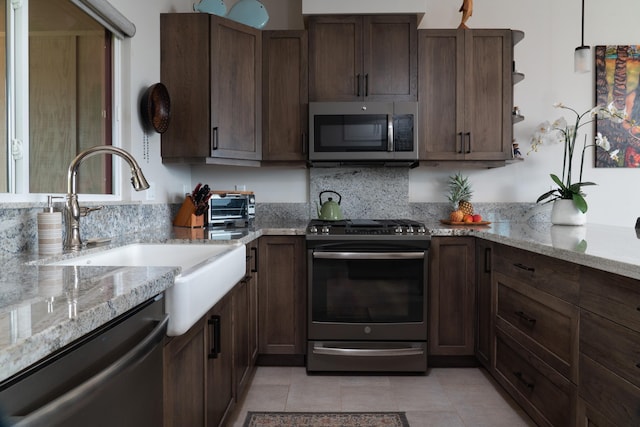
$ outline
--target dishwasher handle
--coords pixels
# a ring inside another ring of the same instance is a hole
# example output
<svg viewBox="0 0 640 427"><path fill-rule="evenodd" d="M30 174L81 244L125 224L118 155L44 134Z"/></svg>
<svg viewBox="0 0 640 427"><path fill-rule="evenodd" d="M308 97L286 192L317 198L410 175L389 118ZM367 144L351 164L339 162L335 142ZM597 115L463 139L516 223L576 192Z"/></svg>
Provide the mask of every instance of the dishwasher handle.
<svg viewBox="0 0 640 427"><path fill-rule="evenodd" d="M20 419L12 427L46 427L57 421L57 416L65 413L67 408L73 408L98 390L111 379L143 360L163 341L166 332L169 319L169 315L165 314L150 333L141 340L138 344L109 366L77 387L58 397Z"/></svg>

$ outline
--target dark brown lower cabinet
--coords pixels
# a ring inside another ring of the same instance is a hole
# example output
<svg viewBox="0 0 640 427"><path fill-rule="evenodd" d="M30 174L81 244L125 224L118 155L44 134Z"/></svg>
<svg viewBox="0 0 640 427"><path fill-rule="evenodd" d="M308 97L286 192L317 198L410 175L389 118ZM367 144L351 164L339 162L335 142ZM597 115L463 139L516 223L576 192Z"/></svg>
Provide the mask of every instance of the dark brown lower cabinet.
<svg viewBox="0 0 640 427"><path fill-rule="evenodd" d="M433 237L430 250L429 311L429 333L428 342L430 356L474 356L475 314L476 290L475 267L475 237Z"/></svg>
<svg viewBox="0 0 640 427"><path fill-rule="evenodd" d="M164 427L177 427L185 425L194 426L205 426L205 399L206 367L205 351L207 330L204 318L181 336L168 338L164 348Z"/></svg>
<svg viewBox="0 0 640 427"><path fill-rule="evenodd" d="M539 426L574 426L576 409L577 389L575 385L498 328L495 333L496 339L496 349L494 375L497 380L509 393L528 413Z"/></svg>
<svg viewBox="0 0 640 427"><path fill-rule="evenodd" d="M616 424L610 419L606 417L592 406L579 397L578 399L577 414L577 420L576 425L582 427L616 427Z"/></svg>
<svg viewBox="0 0 640 427"><path fill-rule="evenodd" d="M475 353L477 360L487 369L491 371L493 350L492 345L492 334L493 320L492 315L493 311L492 306L492 264L491 260L492 250L492 243L481 239L476 239L476 316Z"/></svg>
<svg viewBox="0 0 640 427"><path fill-rule="evenodd" d="M258 263L259 275L259 364L283 364L304 365L304 359L306 344L306 277L305 244L304 236L261 236L259 243L259 259Z"/></svg>
<svg viewBox="0 0 640 427"><path fill-rule="evenodd" d="M258 241L247 243L246 276L183 335L167 338L164 349L164 427L218 427L226 424L236 403L246 391L253 373L257 356L258 330L258 288L257 279Z"/></svg>
<svg viewBox="0 0 640 427"><path fill-rule="evenodd" d="M591 404L603 417L597 419L609 421L612 425L627 426L635 426L640 425L640 389L624 378L617 375L589 357L580 353L580 372L579 387L580 397ZM592 418L598 418L592 414Z"/></svg>
<svg viewBox="0 0 640 427"><path fill-rule="evenodd" d="M236 389L235 394L242 397L250 381L257 356L257 241L253 241L247 245L246 276L237 284L234 290L234 312L233 316L234 328L234 381Z"/></svg>
<svg viewBox="0 0 640 427"><path fill-rule="evenodd" d="M164 392L164 427L195 426L217 426L222 424L224 418L228 415L233 404L233 374L232 295L228 294L220 301L188 331L182 335L168 339L164 349L164 371L165 375Z"/></svg>
<svg viewBox="0 0 640 427"><path fill-rule="evenodd" d="M226 419L229 415L234 403L233 365L234 361L233 334L233 315L234 295L229 293L213 307L206 320L206 367L206 390L205 394L206 426L213 427L224 425Z"/></svg>

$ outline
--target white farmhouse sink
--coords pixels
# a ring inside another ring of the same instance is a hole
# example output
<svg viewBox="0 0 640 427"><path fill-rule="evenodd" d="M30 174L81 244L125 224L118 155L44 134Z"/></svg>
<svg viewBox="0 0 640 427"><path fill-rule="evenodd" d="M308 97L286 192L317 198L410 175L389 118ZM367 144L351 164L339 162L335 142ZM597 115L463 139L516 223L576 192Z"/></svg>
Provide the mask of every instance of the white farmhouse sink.
<svg viewBox="0 0 640 427"><path fill-rule="evenodd" d="M174 336L183 334L230 290L246 274L246 250L244 244L148 244L136 243L91 254L83 255L52 263L51 265L97 266L166 267L177 266L181 267L181 272L175 279L174 285L165 291L165 311L170 315L167 335Z"/></svg>

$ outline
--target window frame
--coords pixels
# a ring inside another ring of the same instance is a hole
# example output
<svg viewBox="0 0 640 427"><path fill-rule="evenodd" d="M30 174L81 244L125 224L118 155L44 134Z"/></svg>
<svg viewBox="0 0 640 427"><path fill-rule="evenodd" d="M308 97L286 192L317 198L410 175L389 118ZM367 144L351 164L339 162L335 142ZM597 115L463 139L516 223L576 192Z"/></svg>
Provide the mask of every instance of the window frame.
<svg viewBox="0 0 640 427"><path fill-rule="evenodd" d="M0 194L0 202L45 202L48 195L65 197L66 193L29 193L29 33L29 0L6 0L6 41L7 67L6 76L7 140L7 160L8 192ZM122 71L124 38L135 35L135 26L122 15L105 0L67 0L86 12L103 26L111 31L111 60L112 74L111 89L112 111L111 124L112 146L122 147L123 135L122 122L123 80ZM111 166L112 180L112 194L82 194L82 199L90 201L122 201L123 163L112 158ZM16 157L11 152L19 153Z"/></svg>

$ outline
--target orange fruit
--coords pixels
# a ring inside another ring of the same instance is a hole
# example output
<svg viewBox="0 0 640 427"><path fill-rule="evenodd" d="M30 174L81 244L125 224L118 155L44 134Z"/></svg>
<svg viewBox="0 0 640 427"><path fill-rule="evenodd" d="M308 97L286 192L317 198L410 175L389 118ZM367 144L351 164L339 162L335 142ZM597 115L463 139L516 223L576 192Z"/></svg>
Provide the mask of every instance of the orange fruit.
<svg viewBox="0 0 640 427"><path fill-rule="evenodd" d="M450 220L453 222L461 222L463 221L464 213L460 210L456 210L450 213Z"/></svg>

